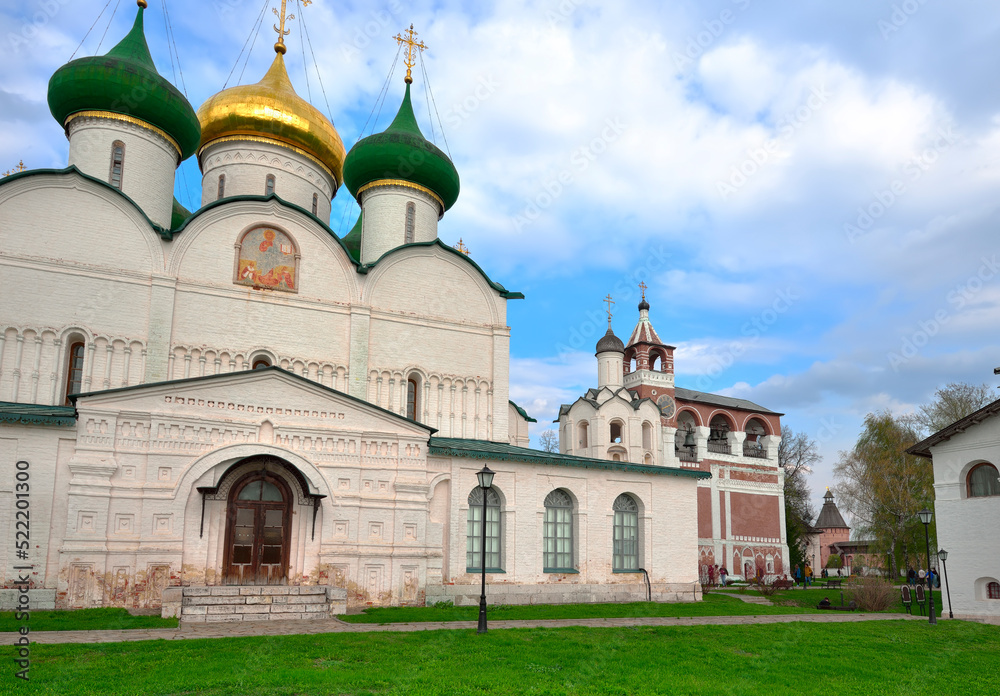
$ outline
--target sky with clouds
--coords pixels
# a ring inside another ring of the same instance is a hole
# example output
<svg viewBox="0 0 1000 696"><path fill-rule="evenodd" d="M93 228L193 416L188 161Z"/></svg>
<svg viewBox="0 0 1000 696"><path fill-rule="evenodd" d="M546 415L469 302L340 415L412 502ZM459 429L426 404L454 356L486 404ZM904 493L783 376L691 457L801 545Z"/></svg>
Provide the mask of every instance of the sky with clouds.
<svg viewBox="0 0 1000 696"><path fill-rule="evenodd" d="M527 296L508 305L512 331L511 396L539 421L533 436L550 426L559 406L597 383L593 345L606 326L601 299L610 292L616 300L615 332L627 337L637 318L638 282L647 283L652 320L662 338L676 346L677 385L750 399L785 415L785 426L816 439L824 459L810 479L816 502L830 484L838 452L852 445L865 414L876 409L912 410L948 381L993 382L1000 316L1000 85L1000 6L968 0L860 0L789 2L746 0L425 2L316 2L295 11L286 63L297 90L332 118L348 148L362 135L387 126L403 93L398 66L381 110L375 106L398 49L392 37L412 22L429 49L423 59L449 150L462 177L462 196L439 226L444 242L463 241L492 278ZM136 12L130 0L0 0L0 166L65 167L67 142L45 105L47 79L70 56L102 54L126 32ZM171 61L162 0L150 0L146 33L160 72L182 85L195 108L225 85L257 81L273 58L270 8L255 39L252 31L264 5L257 0L171 0L166 4L179 58ZM201 177L193 159L182 165L176 194L187 207L197 208ZM333 231L346 233L359 211L345 189L334 200ZM433 135L424 79L418 69L413 97L425 135ZM249 37L250 60L236 62ZM300 39L303 18L312 46Z"/></svg>

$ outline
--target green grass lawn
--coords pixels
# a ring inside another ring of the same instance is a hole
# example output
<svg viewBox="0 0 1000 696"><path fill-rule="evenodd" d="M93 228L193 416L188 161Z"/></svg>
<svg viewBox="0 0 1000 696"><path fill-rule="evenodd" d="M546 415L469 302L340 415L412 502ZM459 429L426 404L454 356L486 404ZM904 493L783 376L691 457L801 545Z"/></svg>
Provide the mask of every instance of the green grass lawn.
<svg viewBox="0 0 1000 696"><path fill-rule="evenodd" d="M828 598L833 605L841 605L841 589L821 589L813 587L806 590L796 589L778 592L770 598L775 605L808 607L814 609L823 598ZM886 612L906 613L898 590L894 593L895 602ZM934 600L936 613L939 617L942 612L942 593L938 590L934 590ZM845 585L843 592L843 603L847 604L852 600L851 590ZM920 615L919 607L913 602L911 611L916 615ZM926 616L927 608L926 603L924 610ZM746 591L748 595L752 591Z"/></svg>
<svg viewBox="0 0 1000 696"><path fill-rule="evenodd" d="M493 630L480 637L473 630L320 635L75 645L32 645L31 683L15 685L9 660L0 674L0 693L78 695L174 694L288 696L395 694L724 694L728 696L803 694L938 696L960 692L965 696L997 694L996 674L1000 674L1000 627L948 620L934 627L922 622L885 621L850 624L787 624L773 625Z"/></svg>
<svg viewBox="0 0 1000 696"><path fill-rule="evenodd" d="M178 624L177 618L165 619L158 616L131 616L125 608L96 608L70 611L31 611L28 625L31 631L96 630L107 630L149 628L175 628ZM16 621L14 612L0 612L0 632L20 630L22 622Z"/></svg>
<svg viewBox="0 0 1000 696"><path fill-rule="evenodd" d="M557 605L488 605L488 619L493 620L528 620L602 618L657 617L690 617L732 615L748 615L818 613L816 609L799 606L765 606L748 604L734 597L706 593L702 602L668 603L571 604ZM477 621L479 605L458 607L450 606L367 608L362 614L345 615L338 617L350 623L388 623L442 621Z"/></svg>

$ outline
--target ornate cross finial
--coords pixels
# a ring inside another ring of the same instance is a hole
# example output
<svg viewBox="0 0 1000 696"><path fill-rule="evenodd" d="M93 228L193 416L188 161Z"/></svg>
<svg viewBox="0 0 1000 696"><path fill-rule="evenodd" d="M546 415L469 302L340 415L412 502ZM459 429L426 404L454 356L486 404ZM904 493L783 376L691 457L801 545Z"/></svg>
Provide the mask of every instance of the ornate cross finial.
<svg viewBox="0 0 1000 696"><path fill-rule="evenodd" d="M470 253L469 249L464 245L462 238L460 238L459 242L453 247L460 252L468 256Z"/></svg>
<svg viewBox="0 0 1000 696"><path fill-rule="evenodd" d="M417 34L414 30L412 23L406 33L405 39L402 34L398 34L395 38L398 44L407 44L406 53L404 59L404 63L407 68L407 73L404 81L408 84L412 84L412 76L411 72L416 62L414 49L419 49L421 52L427 48L422 41L418 42L416 40Z"/></svg>
<svg viewBox="0 0 1000 696"><path fill-rule="evenodd" d="M641 291L642 295L642 300L645 301L645 290L649 288L648 287L644 282L640 282L639 287Z"/></svg>
<svg viewBox="0 0 1000 696"><path fill-rule="evenodd" d="M603 301L607 304L608 324L610 330L611 326L611 322L613 314L612 311L612 305L616 304L613 300L609 293Z"/></svg>
<svg viewBox="0 0 1000 696"><path fill-rule="evenodd" d="M17 166L12 169L3 172L2 176L6 177L12 174L18 173L26 171L26 168L22 160L20 160Z"/></svg>
<svg viewBox="0 0 1000 696"><path fill-rule="evenodd" d="M278 34L278 40L274 46L276 53L282 54L286 54L286 47L284 43L284 37L290 33L290 30L285 28L286 21L295 20L295 14L286 14L286 8L287 0L281 0L281 8L280 13L276 8L272 8L272 12L279 18L280 25L274 25L274 29ZM301 5L305 7L312 4L312 0L301 0Z"/></svg>

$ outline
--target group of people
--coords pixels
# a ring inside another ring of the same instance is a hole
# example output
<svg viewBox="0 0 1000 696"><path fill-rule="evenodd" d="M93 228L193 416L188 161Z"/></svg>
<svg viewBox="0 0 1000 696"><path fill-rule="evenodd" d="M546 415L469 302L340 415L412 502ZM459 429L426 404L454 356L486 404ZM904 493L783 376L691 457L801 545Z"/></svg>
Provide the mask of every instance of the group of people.
<svg viewBox="0 0 1000 696"><path fill-rule="evenodd" d="M710 587L716 585L716 577L719 577L719 584L724 587L727 585L727 580L729 572L725 565L721 566L716 564L708 566L708 578Z"/></svg>
<svg viewBox="0 0 1000 696"><path fill-rule="evenodd" d="M813 571L810 565L806 563L804 570L800 565L796 565L794 569L794 575L796 584L803 584L803 587L807 587L812 584L813 576Z"/></svg>
<svg viewBox="0 0 1000 696"><path fill-rule="evenodd" d="M909 585L914 586L918 584L923 584L926 580L933 587L940 587L940 575L932 568L925 573L925 570L915 571L911 566L907 573L907 581Z"/></svg>

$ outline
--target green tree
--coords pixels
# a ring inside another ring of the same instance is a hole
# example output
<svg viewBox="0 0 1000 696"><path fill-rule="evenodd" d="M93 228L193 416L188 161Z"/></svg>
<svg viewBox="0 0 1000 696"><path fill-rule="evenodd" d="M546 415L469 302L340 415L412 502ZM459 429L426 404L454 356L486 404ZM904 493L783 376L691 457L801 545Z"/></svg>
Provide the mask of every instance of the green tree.
<svg viewBox="0 0 1000 696"><path fill-rule="evenodd" d="M895 417L888 410L866 415L863 429L853 449L842 453L834 471L838 484L837 489L838 499L844 508L850 512L856 534L874 541L877 550L888 555L891 577L898 577L899 564L923 566L924 530L916 514L920 509L933 506L933 471L929 461L906 453L906 449L921 439L918 423L912 416ZM931 542L933 546L934 531L931 527Z"/></svg>
<svg viewBox="0 0 1000 696"><path fill-rule="evenodd" d="M821 460L816 443L804 433L796 433L788 427L783 427L778 452L778 461L785 474L784 485L785 516L786 522L786 537L790 555L788 568L804 564L804 547L814 513L811 502L811 494L806 478L813 466Z"/></svg>
<svg viewBox="0 0 1000 696"><path fill-rule="evenodd" d="M966 383L951 383L935 391L935 398L931 403L920 406L916 415L916 422L929 433L935 433L994 401L996 394L994 389L988 384L973 385Z"/></svg>

